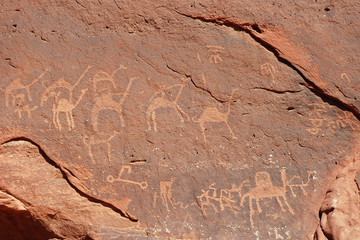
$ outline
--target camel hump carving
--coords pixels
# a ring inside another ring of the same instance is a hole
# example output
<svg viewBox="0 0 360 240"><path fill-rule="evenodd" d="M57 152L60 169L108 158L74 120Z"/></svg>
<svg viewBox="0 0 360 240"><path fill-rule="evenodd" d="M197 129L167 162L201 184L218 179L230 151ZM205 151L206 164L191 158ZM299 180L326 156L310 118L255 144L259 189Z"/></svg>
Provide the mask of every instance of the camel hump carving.
<svg viewBox="0 0 360 240"><path fill-rule="evenodd" d="M122 93L113 93L109 91L108 91L101 93L101 95L96 98L95 103L92 109L91 115L92 123L94 131L99 131L98 122L98 118L102 110L112 110L118 113L122 127L125 127L126 125L123 115L123 105L125 101L129 95L130 89L133 83L133 81L137 79L136 77L134 78L130 78L127 86L124 92ZM113 99L114 98L112 97L118 95L122 95L121 99L118 102Z"/></svg>
<svg viewBox="0 0 360 240"><path fill-rule="evenodd" d="M156 133L157 131L156 110L162 108L170 108L174 110L177 114L180 119L181 122L185 122L184 121L183 115L184 116L189 120L190 119L187 113L185 113L181 107L177 103L182 93L184 87L185 87L187 79L183 79L182 83L173 85L169 87L166 88L162 86L160 90L160 91L157 92L153 94L153 95L150 99L150 103L147 109L146 116L147 123L148 127L148 131L152 129L152 125L153 123L153 128ZM166 90L169 90L176 87L180 87L174 99L173 100L169 100L166 96Z"/></svg>
<svg viewBox="0 0 360 240"><path fill-rule="evenodd" d="M205 123L215 123L224 122L228 128L233 138L233 139L237 139L236 135L235 135L230 126L228 122L228 117L231 111L231 102L234 94L238 89L237 88L233 89L230 95L229 99L227 103L228 105L227 110L224 114L219 108L212 106L207 107L202 113L198 119L195 119L195 117L192 118L193 121L199 123L205 143L207 140L205 130L206 130Z"/></svg>
<svg viewBox="0 0 360 240"><path fill-rule="evenodd" d="M254 225L252 217L254 213L253 203L253 199L255 199L258 213L262 213L262 209L260 205L260 199L265 198L271 198L275 197L282 211L286 211L280 199L281 196L288 209L291 214L295 214L294 210L289 204L286 197L287 189L286 169L281 169L282 186L276 186L272 184L271 178L269 173L264 171L257 172L255 176L255 187L251 189L245 194L242 196L240 204L242 207L246 198L248 198L249 203L250 215L250 221L252 228Z"/></svg>

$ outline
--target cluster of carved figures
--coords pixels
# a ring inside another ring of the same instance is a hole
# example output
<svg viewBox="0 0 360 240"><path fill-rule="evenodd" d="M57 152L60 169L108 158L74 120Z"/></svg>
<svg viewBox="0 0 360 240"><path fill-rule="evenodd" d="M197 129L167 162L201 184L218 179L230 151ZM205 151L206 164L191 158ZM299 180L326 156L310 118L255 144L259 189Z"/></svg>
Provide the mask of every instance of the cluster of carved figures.
<svg viewBox="0 0 360 240"><path fill-rule="evenodd" d="M294 176L288 180L286 176L286 169L281 169L282 186L278 186L274 185L268 172L264 171L256 172L255 177L255 187L251 188L249 179L247 179L237 186L232 184L231 188L226 188L218 189L215 183L210 184L206 190L202 189L200 195L196 196L197 201L187 205L180 201L176 201L173 196L173 192L172 185L175 179L173 176L170 181L160 181L160 195L156 191L154 194L154 208L157 204L157 199L160 198L162 205L165 206L168 212L172 209L180 208L181 209L186 209L191 206L200 206L202 212L205 216L209 214L209 212L217 213L228 209L237 215L244 206L246 200L248 201L249 207L250 224L254 228L253 216L256 211L260 214L263 210L259 201L266 198L275 198L282 212L288 211L292 214L296 214L294 210L288 202L287 197L288 189L290 189L291 195L296 198L299 191L301 191L306 197L308 194L305 188L309 185L311 178L315 172L313 171L308 171L307 180L305 181L299 176ZM254 200L256 204L256 208L254 208ZM249 190L244 191L244 187Z"/></svg>

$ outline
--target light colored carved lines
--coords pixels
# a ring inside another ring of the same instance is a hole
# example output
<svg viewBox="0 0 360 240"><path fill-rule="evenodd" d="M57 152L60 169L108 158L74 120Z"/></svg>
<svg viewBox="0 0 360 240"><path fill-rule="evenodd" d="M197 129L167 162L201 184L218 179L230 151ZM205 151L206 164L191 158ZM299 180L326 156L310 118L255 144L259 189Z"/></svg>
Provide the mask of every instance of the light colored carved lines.
<svg viewBox="0 0 360 240"><path fill-rule="evenodd" d="M231 109L231 102L234 92L238 89L233 89L229 98L228 103L228 107L227 112L223 113L221 112L219 108L211 106L210 107L206 107L198 119L192 118L193 121L199 123L203 137L205 142L207 142L207 140L205 130L206 130L205 123L217 123L224 122L228 128L233 138L233 139L237 139L228 122L228 117L230 113Z"/></svg>
<svg viewBox="0 0 360 240"><path fill-rule="evenodd" d="M119 182L120 182L137 185L142 189L146 189L148 187L148 183L146 181L140 182L135 181L124 178L121 177L123 176L125 169L128 174L131 174L132 171L131 166L122 166L122 167L117 177L115 179L114 176L110 175L107 176L106 181L110 183Z"/></svg>
<svg viewBox="0 0 360 240"><path fill-rule="evenodd" d="M265 63L263 64L262 64L260 68L261 70L261 74L264 75L270 75L271 79L272 79L272 83L275 83L275 75L276 71L274 66L270 63Z"/></svg>

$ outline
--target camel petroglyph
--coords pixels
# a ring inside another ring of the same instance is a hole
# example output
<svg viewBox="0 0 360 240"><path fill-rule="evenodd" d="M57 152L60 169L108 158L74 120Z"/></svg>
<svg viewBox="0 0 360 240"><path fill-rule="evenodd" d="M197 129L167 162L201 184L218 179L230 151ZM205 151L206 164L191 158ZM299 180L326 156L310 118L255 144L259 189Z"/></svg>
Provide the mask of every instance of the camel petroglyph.
<svg viewBox="0 0 360 240"><path fill-rule="evenodd" d="M213 123L224 122L227 126L233 138L234 139L238 139L237 138L233 132L228 122L228 117L230 113L231 109L231 103L233 96L234 92L238 89L233 89L228 101L228 107L227 112L223 113L221 111L219 108L212 106L205 108L205 109L197 120L193 117L192 120L195 122L199 123L202 133L205 142L207 142L206 134L205 132L206 128L205 127L205 123Z"/></svg>
<svg viewBox="0 0 360 240"><path fill-rule="evenodd" d="M109 81L112 85L114 89L117 89L116 84L114 77L117 72L122 69L127 69L125 66L121 65L120 64L119 68L115 69L111 74L107 74L109 73L103 71L99 71L96 73L95 74L92 79L93 83L93 87L95 91L96 92L97 92L102 89L98 89L97 83L102 82Z"/></svg>
<svg viewBox="0 0 360 240"><path fill-rule="evenodd" d="M138 79L136 78L130 78L130 79L126 88L125 92L121 93L113 93L109 91L105 91L100 94L100 96L96 97L95 103L92 109L91 116L92 123L94 131L99 131L98 124L98 118L101 111L106 110L112 110L118 113L122 127L125 127L126 125L123 115L123 104L127 98L134 80ZM121 99L118 102L113 99L114 98L112 97L118 95L122 95Z"/></svg>
<svg viewBox="0 0 360 240"><path fill-rule="evenodd" d="M311 179L311 175L312 175L316 172L312 171L308 171L307 173L308 173L307 177L307 181L304 183L303 179L299 176L295 176L290 179L287 183L290 189L293 196L296 197L296 193L294 192L294 188L299 187L302 191L305 196L309 195L308 194L305 189L306 185L307 187Z"/></svg>
<svg viewBox="0 0 360 240"><path fill-rule="evenodd" d="M288 209L291 214L295 214L294 210L289 204L286 197L287 190L286 169L280 169L282 180L283 185L281 187L273 185L272 181L269 173L264 171L256 172L255 178L255 182L256 186L243 195L241 199L240 206L243 206L246 197L248 197L250 213L250 221L252 228L254 225L252 217L254 213L253 205L253 199L255 199L258 213L262 213L262 209L260 206L259 200L265 198L271 198L275 197L282 211L286 211L280 199L281 196L283 200L288 208Z"/></svg>
<svg viewBox="0 0 360 240"><path fill-rule="evenodd" d="M17 99L20 99L20 106L25 100L25 95L23 94L17 94L16 92L19 90L25 90L29 101L32 101L31 90L30 92L30 87L40 80L45 74L48 70L47 68L41 75L36 78L30 83L26 85L25 85L22 83L20 78L17 78L8 85L5 90L6 106L7 107L9 107L10 98L12 95L13 99L12 103L14 107L15 105L15 103Z"/></svg>
<svg viewBox="0 0 360 240"><path fill-rule="evenodd" d="M107 148L107 157L110 162L112 161L111 152L111 140L120 133L116 131L115 130L112 134L96 132L94 135L86 136L83 139L84 144L87 145L88 149L88 152L94 164L95 163L96 163L94 156L93 149L91 148L95 145L98 145L105 144Z"/></svg>
<svg viewBox="0 0 360 240"><path fill-rule="evenodd" d="M40 105L43 106L48 99L53 97L55 101L54 101L52 110L53 116L53 122L57 130L62 130L62 126L60 122L59 115L61 113L65 113L69 130L75 129L75 126L72 112L78 105L82 99L84 95L88 89L82 89L81 94L76 102L77 103L73 103L73 94L74 88L78 85L85 75L93 66L88 66L79 78L75 84L71 84L67 81L61 78L54 83L45 90L41 97L41 101ZM66 89L69 93L68 98L60 97L63 93L63 89Z"/></svg>
<svg viewBox="0 0 360 240"><path fill-rule="evenodd" d="M156 111L157 109L162 108L172 108L176 112L179 117L181 122L185 122L184 121L183 115L184 116L189 120L189 118L188 114L183 111L181 107L177 103L181 95L187 79L184 79L182 83L173 85L167 88L163 87L160 91L156 92L150 99L150 103L147 109L146 116L147 123L148 127L148 131L152 129L151 121L153 124L153 128L155 132L157 132ZM180 86L178 92L176 96L172 101L167 99L165 96L166 95L166 91L179 86Z"/></svg>

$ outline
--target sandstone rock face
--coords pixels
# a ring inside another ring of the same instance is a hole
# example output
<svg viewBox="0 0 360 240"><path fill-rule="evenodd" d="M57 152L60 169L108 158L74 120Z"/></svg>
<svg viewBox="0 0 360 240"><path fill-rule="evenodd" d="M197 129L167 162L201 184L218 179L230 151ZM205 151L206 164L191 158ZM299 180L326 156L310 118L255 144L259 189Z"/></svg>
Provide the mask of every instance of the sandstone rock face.
<svg viewBox="0 0 360 240"><path fill-rule="evenodd" d="M297 1L293 3L282 1L161 1L80 0L72 1L20 1L0 2L0 98L0 205L0 239L310 239L327 240L360 239L358 173L360 169L360 143L359 16L360 4L355 1Z"/></svg>

